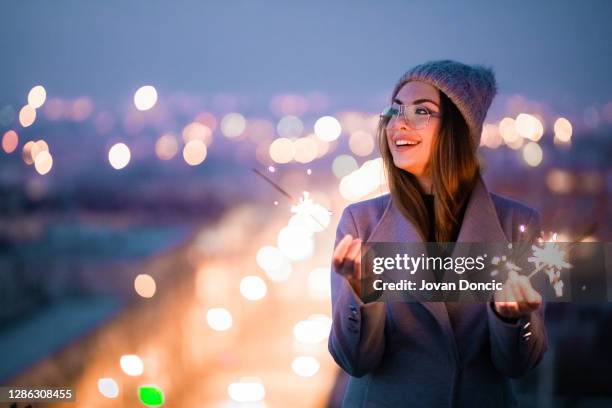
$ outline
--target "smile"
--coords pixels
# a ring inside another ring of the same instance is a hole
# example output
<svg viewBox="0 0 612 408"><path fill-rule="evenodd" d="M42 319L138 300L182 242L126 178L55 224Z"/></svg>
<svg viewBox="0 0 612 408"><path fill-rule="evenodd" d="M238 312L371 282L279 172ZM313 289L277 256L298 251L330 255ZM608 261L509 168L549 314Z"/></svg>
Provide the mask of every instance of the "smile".
<svg viewBox="0 0 612 408"><path fill-rule="evenodd" d="M422 142L411 140L402 139L398 139L394 141L395 146L399 148L404 148L413 147L421 143Z"/></svg>

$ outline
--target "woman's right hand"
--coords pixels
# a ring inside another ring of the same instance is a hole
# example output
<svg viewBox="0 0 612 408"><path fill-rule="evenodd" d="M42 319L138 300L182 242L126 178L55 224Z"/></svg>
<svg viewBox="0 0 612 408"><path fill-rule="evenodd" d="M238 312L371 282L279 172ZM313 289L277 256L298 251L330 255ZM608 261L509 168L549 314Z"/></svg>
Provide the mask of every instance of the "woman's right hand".
<svg viewBox="0 0 612 408"><path fill-rule="evenodd" d="M335 271L346 278L359 297L361 293L361 280L362 276L361 271L361 247L362 241L358 238L353 238L349 233L343 237L334 250L332 260Z"/></svg>

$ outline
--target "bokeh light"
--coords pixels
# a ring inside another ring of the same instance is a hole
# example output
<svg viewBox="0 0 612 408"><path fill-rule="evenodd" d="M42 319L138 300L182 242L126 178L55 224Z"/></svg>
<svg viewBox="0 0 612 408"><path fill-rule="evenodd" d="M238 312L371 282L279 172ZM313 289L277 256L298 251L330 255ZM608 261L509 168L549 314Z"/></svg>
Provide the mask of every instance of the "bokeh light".
<svg viewBox="0 0 612 408"><path fill-rule="evenodd" d="M213 132L216 128L217 124L217 120L213 113L204 111L205 112L201 112L196 115L193 121L196 122L200 123L206 126Z"/></svg>
<svg viewBox="0 0 612 408"><path fill-rule="evenodd" d="M317 158L318 149L317 142L311 137L303 137L294 140L294 158L296 162L303 163L309 163Z"/></svg>
<svg viewBox="0 0 612 408"><path fill-rule="evenodd" d="M315 134L322 140L329 142L336 140L340 136L342 129L340 122L332 116L323 116L316 121L314 127Z"/></svg>
<svg viewBox="0 0 612 408"><path fill-rule="evenodd" d="M154 107L157 101L158 97L157 90L152 85L146 85L141 87L135 92L133 100L136 108L140 111L145 111L149 110Z"/></svg>
<svg viewBox="0 0 612 408"><path fill-rule="evenodd" d="M211 144L212 140L212 130L207 126L199 122L193 122L190 123L184 128L182 133L183 141L186 143L193 140L200 140L204 142L207 146Z"/></svg>
<svg viewBox="0 0 612 408"><path fill-rule="evenodd" d="M276 129L279 136L285 138L295 138L300 137L304 129L302 121L298 117L290 115L287 115L280 119L277 125Z"/></svg>
<svg viewBox="0 0 612 408"><path fill-rule="evenodd" d="M523 139L516 129L515 120L511 118L506 117L501 120L499 124L499 131L504 141L510 148L515 149L520 148L523 144Z"/></svg>
<svg viewBox="0 0 612 408"><path fill-rule="evenodd" d="M156 283L154 279L150 275L146 274L140 274L136 276L134 282L134 286L136 293L142 297L146 298L150 298L154 296L156 292Z"/></svg>
<svg viewBox="0 0 612 408"><path fill-rule="evenodd" d="M129 162L131 157L131 153L129 148L126 144L122 143L115 143L109 150L108 154L108 158L109 162L113 168L119 170L127 166Z"/></svg>
<svg viewBox="0 0 612 408"><path fill-rule="evenodd" d="M534 142L528 142L523 148L523 158L528 165L532 167L536 167L542 162L543 156L543 152L541 148L538 143Z"/></svg>
<svg viewBox="0 0 612 408"><path fill-rule="evenodd" d="M49 151L49 149L48 145L44 140L40 139L35 142L36 148L36 153L34 153L32 154L32 158L35 160L37 156L37 154L43 151Z"/></svg>
<svg viewBox="0 0 612 408"><path fill-rule="evenodd" d="M155 151L158 158L162 160L171 160L177 154L178 150L178 142L176 138L173 134L168 133L161 136L157 139L155 146Z"/></svg>
<svg viewBox="0 0 612 408"><path fill-rule="evenodd" d="M110 378L99 378L97 384L98 391L105 397L108 398L117 398L119 394L119 387L117 383L114 379Z"/></svg>
<svg viewBox="0 0 612 408"><path fill-rule="evenodd" d="M29 141L24 144L24 145L22 149L22 157L24 162L28 165L31 165L35 162L32 158L33 149L35 154L38 150L34 141Z"/></svg>
<svg viewBox="0 0 612 408"><path fill-rule="evenodd" d="M244 377L238 382L229 384L227 390L229 396L233 401L241 403L258 402L264 400L266 393L265 388L258 377Z"/></svg>
<svg viewBox="0 0 612 408"><path fill-rule="evenodd" d="M316 358L311 356L299 356L294 359L292 363L292 369L297 376L306 377L310 377L316 374L319 370L320 364Z"/></svg>
<svg viewBox="0 0 612 408"><path fill-rule="evenodd" d="M503 142L502 137L500 133L499 127L492 124L484 124L481 136L481 143L480 141L481 146L485 146L489 148L494 149L498 148Z"/></svg>
<svg viewBox="0 0 612 408"><path fill-rule="evenodd" d="M286 94L284 95L278 95L272 98L270 105L270 110L274 113L278 115L300 115L304 113L308 110L309 106L309 101L304 97L300 95L290 94Z"/></svg>
<svg viewBox="0 0 612 408"><path fill-rule="evenodd" d="M286 281L291 276L292 270L291 264L279 248L272 246L264 246L258 250L256 257L256 261L258 265L272 281L279 282Z"/></svg>
<svg viewBox="0 0 612 408"><path fill-rule="evenodd" d="M554 143L560 145L567 144L571 143L572 133L573 135L573 129L571 124L569 120L563 117L559 117L555 122L553 127L554 129Z"/></svg>
<svg viewBox="0 0 612 408"><path fill-rule="evenodd" d="M349 138L349 148L355 155L364 157L370 155L374 150L375 144L374 137L369 133L365 131L361 130L357 130L352 132Z"/></svg>
<svg viewBox="0 0 612 408"><path fill-rule="evenodd" d="M133 354L123 355L120 358L120 366L124 373L130 376L139 376L143 374L144 370L144 364L141 358L137 355Z"/></svg>
<svg viewBox="0 0 612 408"><path fill-rule="evenodd" d="M80 97L75 100L71 105L69 113L70 119L77 122L81 122L86 120L90 116L93 111L93 103L90 98L86 97Z"/></svg>
<svg viewBox="0 0 612 408"><path fill-rule="evenodd" d="M19 113L19 121L22 127L28 127L32 125L35 121L37 116L36 111L33 107L29 105L24 105L26 106L23 106Z"/></svg>
<svg viewBox="0 0 612 408"><path fill-rule="evenodd" d="M223 308L210 308L206 314L206 319L208 324L213 330L218 331L227 331L232 327L233 323L232 315L227 309Z"/></svg>
<svg viewBox="0 0 612 408"><path fill-rule="evenodd" d="M316 315L312 315L306 320L299 321L294 327L293 331L294 337L298 342L308 344L321 342L327 339L331 329L332 321L328 316L317 314Z"/></svg>
<svg viewBox="0 0 612 408"><path fill-rule="evenodd" d="M544 132L544 128L542 122L536 117L532 115L524 113L520 113L516 118L515 123L516 130L519 135L524 138L529 140L536 141L540 140Z"/></svg>
<svg viewBox="0 0 612 408"><path fill-rule="evenodd" d="M43 111L47 119L53 121L61 120L64 116L66 108L65 107L65 103L59 98L52 98L43 106Z"/></svg>
<svg viewBox="0 0 612 408"><path fill-rule="evenodd" d="M202 140L196 139L190 141L184 146L183 151L183 157L186 163L191 166L195 166L201 164L205 159L207 155L207 148L205 143Z"/></svg>
<svg viewBox="0 0 612 408"><path fill-rule="evenodd" d="M267 288L266 284L263 279L257 276L245 276L240 282L240 292L246 299L255 301L264 298L267 292Z"/></svg>
<svg viewBox="0 0 612 408"><path fill-rule="evenodd" d="M152 384L146 384L138 387L138 395L140 402L144 405L148 407L161 407L165 401L165 397L163 392L161 388L156 385Z"/></svg>
<svg viewBox="0 0 612 408"><path fill-rule="evenodd" d="M311 231L303 227L293 226L287 226L279 231L277 243L278 247L286 257L293 261L302 261L311 257L314 250L314 242Z"/></svg>
<svg viewBox="0 0 612 408"><path fill-rule="evenodd" d="M352 156L348 155L339 155L333 160L332 165L332 171L335 176L340 179L345 176L358 169L358 164L356 160Z"/></svg>
<svg viewBox="0 0 612 408"><path fill-rule="evenodd" d="M222 118L220 125L221 132L228 138L234 138L242 135L246 128L246 120L242 114L233 112L226 115Z"/></svg>
<svg viewBox="0 0 612 408"><path fill-rule="evenodd" d="M45 88L41 85L37 85L32 88L29 92L27 97L28 103L32 108L37 109L41 107L44 103L46 99L46 92Z"/></svg>
<svg viewBox="0 0 612 408"><path fill-rule="evenodd" d="M271 159L275 162L281 164L287 163L291 161L294 157L295 153L295 147L293 142L291 139L283 138L278 138L273 141L269 148L269 154Z"/></svg>
<svg viewBox="0 0 612 408"><path fill-rule="evenodd" d="M29 141L24 145L22 153L22 157L24 161L27 165L32 165L35 161L39 154L44 151L48 152L48 147L47 143L43 140L39 140L37 141ZM47 166L43 162L48 162L49 158L45 157L41 162L41 170Z"/></svg>
<svg viewBox="0 0 612 408"><path fill-rule="evenodd" d="M39 174L44 175L48 173L51 169L53 165L53 159L51 155L47 150L44 150L39 152L36 156L34 160L35 169Z"/></svg>
<svg viewBox="0 0 612 408"><path fill-rule="evenodd" d="M2 140L2 147L5 153L9 154L14 152L18 146L19 138L17 133L13 130L9 130L4 133Z"/></svg>
<svg viewBox="0 0 612 408"><path fill-rule="evenodd" d="M358 170L354 171L341 179L339 189L341 196L348 201L356 201L366 196L375 192L382 194L387 183L383 168L382 158L375 159L366 161Z"/></svg>
<svg viewBox="0 0 612 408"><path fill-rule="evenodd" d="M344 112L340 114L339 113L338 118L342 128L346 133L352 134L358 131L362 131L369 130L367 120L362 113L356 112Z"/></svg>
<svg viewBox="0 0 612 408"><path fill-rule="evenodd" d="M560 169L551 169L548 173L546 177L546 183L548 188L553 192L557 194L568 194L574 189L576 181L574 175L568 171Z"/></svg>

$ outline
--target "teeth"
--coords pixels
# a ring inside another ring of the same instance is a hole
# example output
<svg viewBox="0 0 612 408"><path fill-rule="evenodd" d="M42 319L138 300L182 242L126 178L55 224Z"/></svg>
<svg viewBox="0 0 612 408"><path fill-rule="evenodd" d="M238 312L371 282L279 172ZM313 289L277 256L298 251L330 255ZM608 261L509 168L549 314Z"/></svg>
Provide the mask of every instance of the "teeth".
<svg viewBox="0 0 612 408"><path fill-rule="evenodd" d="M395 145L396 143L396 146L412 145L416 145L420 142L415 141L401 140L396 140Z"/></svg>

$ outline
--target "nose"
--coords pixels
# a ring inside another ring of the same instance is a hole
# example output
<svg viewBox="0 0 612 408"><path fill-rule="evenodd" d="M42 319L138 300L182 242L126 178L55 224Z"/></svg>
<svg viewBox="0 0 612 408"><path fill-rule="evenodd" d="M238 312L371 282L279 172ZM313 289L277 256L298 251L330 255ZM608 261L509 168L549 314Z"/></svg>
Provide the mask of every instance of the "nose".
<svg viewBox="0 0 612 408"><path fill-rule="evenodd" d="M393 130L395 131L402 130L408 130L410 127L404 116L400 114L401 115L396 115L392 117L389 123L389 127Z"/></svg>

